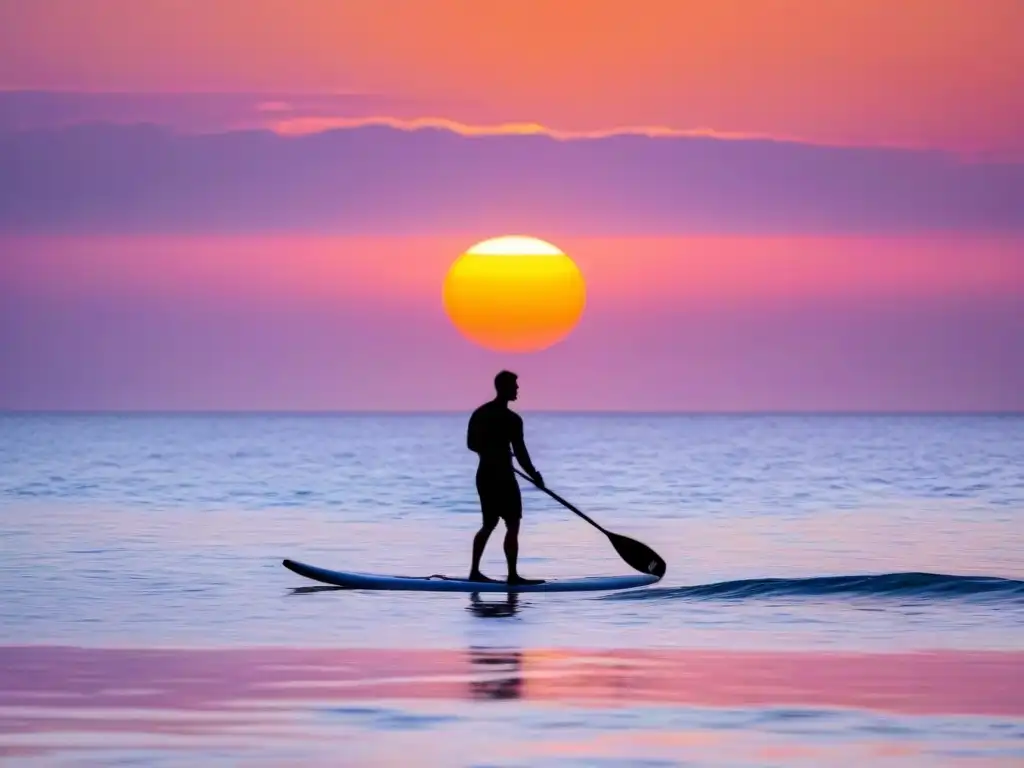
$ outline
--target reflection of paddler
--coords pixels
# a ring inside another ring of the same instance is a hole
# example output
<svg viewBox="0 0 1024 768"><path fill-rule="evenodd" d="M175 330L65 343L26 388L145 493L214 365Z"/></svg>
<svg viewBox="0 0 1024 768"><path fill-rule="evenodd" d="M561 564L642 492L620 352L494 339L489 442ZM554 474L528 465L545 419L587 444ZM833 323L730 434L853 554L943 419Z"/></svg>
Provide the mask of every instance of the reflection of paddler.
<svg viewBox="0 0 1024 768"><path fill-rule="evenodd" d="M483 601L478 591L470 594L470 604L468 609L477 616L482 618L501 617L512 617L518 612L518 593L512 592L505 594L505 599L501 601Z"/></svg>
<svg viewBox="0 0 1024 768"><path fill-rule="evenodd" d="M478 678L475 674L470 683L471 697L477 699L504 700L521 698L523 685L522 672L522 655L520 651L512 650L470 648L470 663L485 676ZM503 673L499 678L491 676Z"/></svg>

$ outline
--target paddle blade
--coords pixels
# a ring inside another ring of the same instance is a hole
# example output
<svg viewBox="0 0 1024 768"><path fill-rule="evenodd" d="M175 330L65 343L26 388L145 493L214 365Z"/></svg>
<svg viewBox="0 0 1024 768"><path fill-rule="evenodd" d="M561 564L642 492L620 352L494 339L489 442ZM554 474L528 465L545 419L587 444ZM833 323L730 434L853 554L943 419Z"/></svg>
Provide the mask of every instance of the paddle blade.
<svg viewBox="0 0 1024 768"><path fill-rule="evenodd" d="M646 545L638 541L618 534L608 533L608 537L616 551L627 564L639 572L652 574L660 579L664 576L667 567L666 563L656 552Z"/></svg>

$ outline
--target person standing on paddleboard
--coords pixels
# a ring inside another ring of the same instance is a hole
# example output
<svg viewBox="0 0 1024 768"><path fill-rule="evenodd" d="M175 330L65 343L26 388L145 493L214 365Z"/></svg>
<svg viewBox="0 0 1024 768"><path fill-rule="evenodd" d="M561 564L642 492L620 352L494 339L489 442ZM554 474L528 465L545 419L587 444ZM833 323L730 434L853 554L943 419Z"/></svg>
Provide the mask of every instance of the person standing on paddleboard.
<svg viewBox="0 0 1024 768"><path fill-rule="evenodd" d="M493 380L497 397L475 409L470 418L467 433L467 447L480 456L476 476L476 485L480 501L483 523L473 540L472 562L469 579L473 581L496 581L483 575L480 569L480 561L489 538L501 519L506 527L504 547L508 568L508 584L541 584L544 580L522 578L517 572L518 538L522 513L522 499L512 462L513 453L519 464L540 488L544 487L542 475L534 468L525 444L522 418L509 408L509 402L516 400L519 387L516 374L508 371L500 371Z"/></svg>

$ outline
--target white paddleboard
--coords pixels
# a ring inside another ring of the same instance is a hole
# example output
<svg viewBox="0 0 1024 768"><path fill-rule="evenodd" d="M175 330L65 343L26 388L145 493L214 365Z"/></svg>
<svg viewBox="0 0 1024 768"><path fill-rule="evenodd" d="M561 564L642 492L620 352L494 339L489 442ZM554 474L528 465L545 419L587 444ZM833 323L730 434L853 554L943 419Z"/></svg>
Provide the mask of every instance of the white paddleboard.
<svg viewBox="0 0 1024 768"><path fill-rule="evenodd" d="M478 582L441 576L417 577L374 574L330 570L286 559L283 563L284 567L302 576L331 585L354 589L409 591L480 592L563 592L617 590L649 585L658 582L660 577L650 574L642 574L615 576L600 576L570 579L552 579L536 585L509 585L504 582Z"/></svg>

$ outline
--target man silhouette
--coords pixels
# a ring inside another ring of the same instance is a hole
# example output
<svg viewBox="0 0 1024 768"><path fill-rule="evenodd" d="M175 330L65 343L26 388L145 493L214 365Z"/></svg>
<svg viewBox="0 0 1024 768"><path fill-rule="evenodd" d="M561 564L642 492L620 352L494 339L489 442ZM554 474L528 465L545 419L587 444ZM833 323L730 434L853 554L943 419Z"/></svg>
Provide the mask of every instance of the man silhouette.
<svg viewBox="0 0 1024 768"><path fill-rule="evenodd" d="M519 486L513 470L512 453L525 471L539 486L543 487L543 478L533 465L525 445L522 418L508 407L510 402L516 400L519 388L516 374L508 371L500 371L493 380L497 397L475 409L469 421L467 435L467 448L479 455L476 484L480 500L483 523L473 542L472 562L469 579L475 581L495 581L480 573L480 561L489 538L500 520L505 521L506 531L504 546L508 569L507 584L540 584L544 580L524 579L517 572L518 537L522 512L522 502Z"/></svg>

